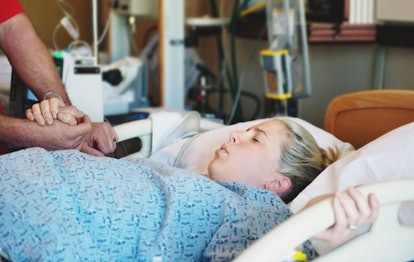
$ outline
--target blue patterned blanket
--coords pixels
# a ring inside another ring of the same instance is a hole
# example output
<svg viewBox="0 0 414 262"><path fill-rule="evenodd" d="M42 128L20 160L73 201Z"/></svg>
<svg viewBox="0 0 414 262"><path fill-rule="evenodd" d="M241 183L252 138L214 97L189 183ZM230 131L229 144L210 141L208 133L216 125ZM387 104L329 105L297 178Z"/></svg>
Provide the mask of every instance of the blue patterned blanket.
<svg viewBox="0 0 414 262"><path fill-rule="evenodd" d="M12 153L0 157L0 249L14 261L149 261L157 259L164 261L226 261L231 260L257 239L290 216L288 208L276 195L255 187L233 183L213 182L203 176L170 167L144 159L124 160L90 156L74 150L49 152L39 148L33 148Z"/></svg>

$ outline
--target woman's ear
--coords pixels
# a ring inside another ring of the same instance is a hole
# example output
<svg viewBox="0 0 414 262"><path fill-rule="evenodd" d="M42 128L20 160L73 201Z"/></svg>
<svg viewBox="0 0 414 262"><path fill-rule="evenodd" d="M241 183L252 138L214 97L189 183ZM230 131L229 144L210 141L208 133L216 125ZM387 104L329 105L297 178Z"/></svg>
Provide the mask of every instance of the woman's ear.
<svg viewBox="0 0 414 262"><path fill-rule="evenodd" d="M285 192L290 189L291 185L291 181L287 176L281 175L279 177L270 181L265 184L265 189L270 191L279 195L284 193Z"/></svg>

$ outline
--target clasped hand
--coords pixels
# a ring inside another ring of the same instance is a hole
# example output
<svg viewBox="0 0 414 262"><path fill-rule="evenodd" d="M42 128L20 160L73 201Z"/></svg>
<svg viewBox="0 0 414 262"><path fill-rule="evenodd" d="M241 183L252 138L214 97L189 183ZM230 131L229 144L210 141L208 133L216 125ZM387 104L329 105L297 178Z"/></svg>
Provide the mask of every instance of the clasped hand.
<svg viewBox="0 0 414 262"><path fill-rule="evenodd" d="M73 106L66 106L60 99L56 97L52 97L52 98L44 100L39 103L34 104L32 107L26 110L26 116L28 120L34 121L38 124L42 126L47 125L52 125L54 122L54 120L58 120L71 126L74 126L80 123L89 122L86 115L75 107Z"/></svg>
<svg viewBox="0 0 414 262"><path fill-rule="evenodd" d="M80 146L74 146L74 148L86 153L98 156L103 156L114 151L116 147L116 142L118 141L118 137L111 125L105 122L92 123L89 117L75 107L66 105L58 97L52 97L35 104L30 108L26 110L26 116L28 120L36 122L38 125L46 127L57 125L62 123L67 124L61 128L68 129L72 129L74 134L78 134L82 136L82 141ZM82 125L89 125L89 128L82 127L82 131L79 127Z"/></svg>

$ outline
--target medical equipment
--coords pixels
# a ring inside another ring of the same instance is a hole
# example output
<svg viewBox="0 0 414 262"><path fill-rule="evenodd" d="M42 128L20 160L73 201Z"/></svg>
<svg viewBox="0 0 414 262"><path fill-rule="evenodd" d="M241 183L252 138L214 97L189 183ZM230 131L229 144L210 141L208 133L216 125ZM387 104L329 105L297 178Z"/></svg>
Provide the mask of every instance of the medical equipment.
<svg viewBox="0 0 414 262"><path fill-rule="evenodd" d="M134 38L136 27L136 17L153 17L157 16L157 5L156 1L145 0L141 1L121 0L115 0L112 4L109 16L110 33L109 42L111 64L101 66L105 76L103 84L104 108L104 115L109 116L127 114L132 110L136 108L149 106L148 91L148 49L151 49L154 44L152 40L144 49L137 58L130 54L131 44ZM106 76L115 72L121 75L121 80L116 83L107 80Z"/></svg>
<svg viewBox="0 0 414 262"><path fill-rule="evenodd" d="M157 1L147 0L134 1L132 0L117 0L112 2L112 5L109 16L110 33L109 40L109 53L112 62L118 61L130 55L131 42L136 29L135 24L137 17L156 17L158 12Z"/></svg>
<svg viewBox="0 0 414 262"><path fill-rule="evenodd" d="M103 89L103 98L104 116L127 114L133 109L141 107L149 107L148 92L148 78L147 65L140 58L130 57L126 57L107 66L100 66L105 75L116 73L119 78L117 82L110 81L106 78L103 79L102 87Z"/></svg>
<svg viewBox="0 0 414 262"><path fill-rule="evenodd" d="M267 115L278 114L279 107L284 107L284 113L295 112L295 116L298 112L297 108L292 109L287 109L288 105L293 105L297 107L297 103L289 103L289 100L295 100L306 97L311 96L311 87L307 45L306 24L304 10L305 3L301 0L288 1L286 0L266 0L266 7L267 27L269 47L261 51L260 56L261 64L264 70L265 82L265 98L275 103L274 110L277 112L267 112Z"/></svg>
<svg viewBox="0 0 414 262"><path fill-rule="evenodd" d="M264 70L265 84L266 91L265 96L270 99L289 99L292 97L291 68L291 63L288 49L278 50L279 51L271 50L262 50L260 54L261 56L261 64Z"/></svg>
<svg viewBox="0 0 414 262"><path fill-rule="evenodd" d="M95 64L95 59L92 57L87 57L79 56L66 52L55 52L54 57L55 63L60 74L64 85L72 104L89 116L93 122L102 122L104 117L103 106L102 79L102 75L100 67Z"/></svg>
<svg viewBox="0 0 414 262"><path fill-rule="evenodd" d="M28 87L20 77L14 69L12 69L10 88L9 107L9 115L20 118L25 118L26 109L30 108L32 105L38 101L34 94L30 91Z"/></svg>

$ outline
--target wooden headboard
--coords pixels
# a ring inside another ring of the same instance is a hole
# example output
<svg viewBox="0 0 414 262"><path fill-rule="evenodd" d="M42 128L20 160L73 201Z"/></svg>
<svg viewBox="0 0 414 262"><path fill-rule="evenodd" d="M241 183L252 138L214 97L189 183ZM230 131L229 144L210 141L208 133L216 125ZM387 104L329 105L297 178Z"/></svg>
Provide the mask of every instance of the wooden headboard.
<svg viewBox="0 0 414 262"><path fill-rule="evenodd" d="M356 149L386 133L400 126L414 121L414 90L368 90L344 94L339 96L332 100L327 109L325 116L324 129L343 141L351 143Z"/></svg>

